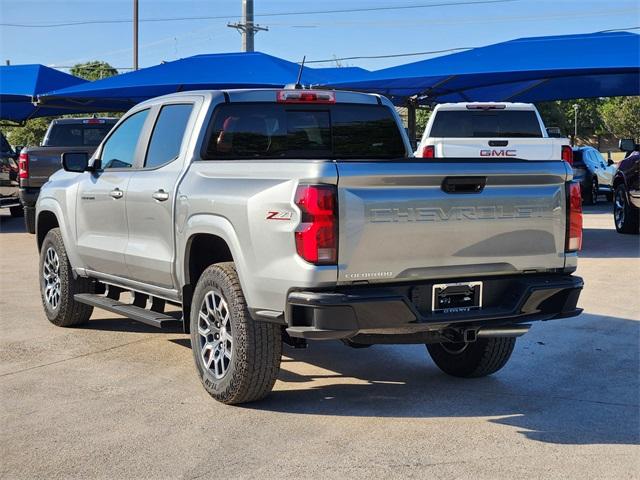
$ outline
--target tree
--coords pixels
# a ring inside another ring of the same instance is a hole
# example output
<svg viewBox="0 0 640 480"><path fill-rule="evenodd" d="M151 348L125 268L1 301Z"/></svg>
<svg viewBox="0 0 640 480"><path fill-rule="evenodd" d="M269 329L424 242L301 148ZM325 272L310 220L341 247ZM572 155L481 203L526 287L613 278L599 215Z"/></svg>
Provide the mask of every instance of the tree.
<svg viewBox="0 0 640 480"><path fill-rule="evenodd" d="M70 74L91 81L97 80L117 75L118 71L107 62L94 60L96 61L91 61L74 65L70 70Z"/></svg>
<svg viewBox="0 0 640 480"><path fill-rule="evenodd" d="M603 120L606 130L613 134L616 138L629 138L640 139L640 123L638 120L640 117L640 97L622 97L612 98L607 102L602 104L599 110Z"/></svg>
<svg viewBox="0 0 640 480"><path fill-rule="evenodd" d="M41 144L51 119L47 117L42 117L27 121L24 127L3 127L2 131L11 145L16 146L35 146Z"/></svg>
<svg viewBox="0 0 640 480"><path fill-rule="evenodd" d="M542 102L536 105L544 122L547 127L559 127L563 134L573 137L575 129L575 114L574 105L578 105L578 136L587 141L593 137L606 133L600 112L600 106L608 100L600 98L590 98L588 99L580 99L546 102Z"/></svg>
<svg viewBox="0 0 640 480"><path fill-rule="evenodd" d="M433 111L433 106L424 105L417 108L416 111L416 131L418 138L417 140L419 141L421 135L424 131L431 115Z"/></svg>

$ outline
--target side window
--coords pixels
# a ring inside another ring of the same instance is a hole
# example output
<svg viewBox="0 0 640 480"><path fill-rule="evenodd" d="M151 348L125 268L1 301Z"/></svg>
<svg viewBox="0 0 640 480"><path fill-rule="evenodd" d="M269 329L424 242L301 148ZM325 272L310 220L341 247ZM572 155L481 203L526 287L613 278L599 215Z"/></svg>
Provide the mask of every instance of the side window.
<svg viewBox="0 0 640 480"><path fill-rule="evenodd" d="M116 168L131 168L135 160L135 153L139 137L148 114L150 110L143 110L128 117L113 133L105 143L102 151L101 160L103 169Z"/></svg>
<svg viewBox="0 0 640 480"><path fill-rule="evenodd" d="M146 156L144 168L153 168L163 165L172 161L179 155L180 149L186 128L193 106L192 104L170 104L162 107L153 130Z"/></svg>

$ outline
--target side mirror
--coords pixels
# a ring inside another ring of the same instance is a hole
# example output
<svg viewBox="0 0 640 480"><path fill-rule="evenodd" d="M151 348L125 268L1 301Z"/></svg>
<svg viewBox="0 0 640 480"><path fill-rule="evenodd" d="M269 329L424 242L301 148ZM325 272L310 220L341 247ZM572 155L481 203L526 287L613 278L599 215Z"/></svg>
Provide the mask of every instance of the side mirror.
<svg viewBox="0 0 640 480"><path fill-rule="evenodd" d="M624 138L626 139L620 139L619 142L619 149L624 152L630 152L634 151L636 146L635 143L634 139L628 138Z"/></svg>
<svg viewBox="0 0 640 480"><path fill-rule="evenodd" d="M62 153L61 157L62 165L65 171L80 173L85 172L88 168L89 155L85 152L65 152L67 153Z"/></svg>
<svg viewBox="0 0 640 480"><path fill-rule="evenodd" d="M607 162L608 166L610 166L614 165L614 162L610 157Z"/></svg>
<svg viewBox="0 0 640 480"><path fill-rule="evenodd" d="M25 148L25 146L23 145L16 145L14 148L14 150L18 156L20 154L23 148Z"/></svg>

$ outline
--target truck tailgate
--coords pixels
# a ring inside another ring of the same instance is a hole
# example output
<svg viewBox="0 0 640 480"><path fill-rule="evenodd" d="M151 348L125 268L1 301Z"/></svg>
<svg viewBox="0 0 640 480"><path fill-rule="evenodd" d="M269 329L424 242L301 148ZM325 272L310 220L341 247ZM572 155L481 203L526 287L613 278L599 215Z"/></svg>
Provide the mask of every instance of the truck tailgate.
<svg viewBox="0 0 640 480"><path fill-rule="evenodd" d="M549 138L497 138L466 138L436 139L436 156L448 158L505 158L514 157L532 160L561 160L561 144Z"/></svg>
<svg viewBox="0 0 640 480"><path fill-rule="evenodd" d="M456 160L437 162L430 161L346 162L338 162L339 229L338 282L347 283L358 281L397 281L513 273L532 270L543 271L564 267L564 255L566 212L565 182L568 177L568 169L562 161L517 161L487 162ZM474 191L476 183L481 190L475 193L463 193L469 190Z"/></svg>

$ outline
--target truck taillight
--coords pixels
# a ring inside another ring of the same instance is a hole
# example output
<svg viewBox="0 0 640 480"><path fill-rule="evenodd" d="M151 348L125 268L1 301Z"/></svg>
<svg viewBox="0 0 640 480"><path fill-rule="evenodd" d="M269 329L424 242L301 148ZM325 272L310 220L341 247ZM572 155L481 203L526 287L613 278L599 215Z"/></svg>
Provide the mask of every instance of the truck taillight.
<svg viewBox="0 0 640 480"><path fill-rule="evenodd" d="M562 146L561 154L562 160L568 163L570 164L568 165L573 165L573 151L571 147L569 146Z"/></svg>
<svg viewBox="0 0 640 480"><path fill-rule="evenodd" d="M435 146L433 145L428 145L423 148L422 153L422 158L435 158Z"/></svg>
<svg viewBox="0 0 640 480"><path fill-rule="evenodd" d="M332 104L336 102L335 93L331 91L321 91L299 90L281 90L277 92L277 101L280 103L309 103Z"/></svg>
<svg viewBox="0 0 640 480"><path fill-rule="evenodd" d="M21 153L19 156L19 160L18 164L19 168L19 178L22 179L27 179L29 175L29 161L28 154L26 153Z"/></svg>
<svg viewBox="0 0 640 480"><path fill-rule="evenodd" d="M567 199L568 202L567 229L565 251L572 252L580 250L582 246L582 227L583 223L582 214L582 203L580 183L578 182L569 182L567 185L568 192Z"/></svg>
<svg viewBox="0 0 640 480"><path fill-rule="evenodd" d="M295 197L295 203L301 210L301 222L295 232L295 242L298 255L308 262L318 265L335 265L337 261L338 227L337 222L337 207L336 188L332 185L299 185Z"/></svg>

